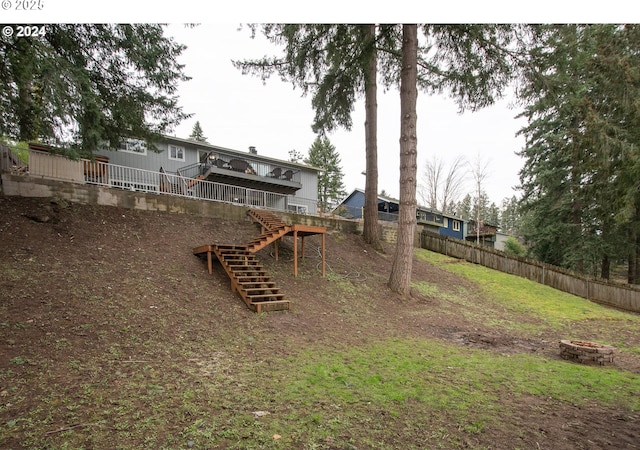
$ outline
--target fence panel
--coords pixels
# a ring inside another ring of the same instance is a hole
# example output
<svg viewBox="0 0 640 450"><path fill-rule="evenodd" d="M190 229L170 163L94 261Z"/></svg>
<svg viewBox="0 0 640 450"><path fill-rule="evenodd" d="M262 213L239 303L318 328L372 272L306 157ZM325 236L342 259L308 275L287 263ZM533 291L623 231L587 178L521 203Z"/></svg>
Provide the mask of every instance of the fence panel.
<svg viewBox="0 0 640 450"><path fill-rule="evenodd" d="M47 178L66 180L77 182L84 182L83 165L82 161L78 160L77 161L71 160L63 156L49 154L41 152L31 151L29 158L29 174L33 176L39 176Z"/></svg>

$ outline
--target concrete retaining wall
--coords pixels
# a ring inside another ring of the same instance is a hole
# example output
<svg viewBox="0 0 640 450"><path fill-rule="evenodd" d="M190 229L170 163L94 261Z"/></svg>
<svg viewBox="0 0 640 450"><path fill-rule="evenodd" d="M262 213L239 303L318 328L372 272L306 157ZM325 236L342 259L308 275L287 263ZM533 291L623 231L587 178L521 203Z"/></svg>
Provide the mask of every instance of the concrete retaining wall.
<svg viewBox="0 0 640 450"><path fill-rule="evenodd" d="M148 193L118 189L80 183L74 183L24 175L15 175L8 173L2 173L2 186L3 194L7 196L39 197L62 198L70 202L85 204L111 206L132 209L190 214L205 217L211 217L242 221L246 219L248 207L221 202L197 200L173 195ZM316 226L326 227L327 229L349 233L358 233L359 222L355 221L281 212L275 212L285 218L287 222Z"/></svg>

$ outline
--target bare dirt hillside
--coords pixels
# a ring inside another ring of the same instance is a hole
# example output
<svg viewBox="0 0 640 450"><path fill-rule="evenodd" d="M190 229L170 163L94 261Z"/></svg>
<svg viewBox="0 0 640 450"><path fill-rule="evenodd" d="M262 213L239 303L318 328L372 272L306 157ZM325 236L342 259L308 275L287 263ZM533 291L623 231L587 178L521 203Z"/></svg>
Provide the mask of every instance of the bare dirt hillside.
<svg viewBox="0 0 640 450"><path fill-rule="evenodd" d="M109 359L109 355L132 362L118 366L123 378L144 352L144 361L191 361L188 353L215 334L237 343L237 355L245 362L261 363L267 353L284 358L310 342L352 344L357 345L385 337L428 337L463 346L487 349L503 355L526 352L557 359L558 334L527 336L486 327L461 315L458 306L438 296L428 297L414 293L411 298L399 298L386 288L393 250L389 245L383 255L365 245L360 236L329 231L327 238L327 278L323 280L319 270L319 237L308 238L299 276L294 279L290 239L282 244L278 262L266 248L257 255L293 305L292 311L263 314L259 320L229 288L229 283L219 266L209 276L205 262L192 254L193 247L214 243L245 243L260 232L255 224L167 213L155 213L37 199L0 197L0 427L9 424L1 448L28 448L29 436L29 425L16 419L36 412L49 421L39 439L58 437L63 428L75 426L64 418L71 412L42 403L43 379L69 399L84 398L89 394L80 390L83 378L100 374L72 369L86 360ZM638 417L628 411L580 407L534 396L502 399L515 414L504 418L505 429L489 430L463 441L475 448L640 448L640 425ZM444 293L456 286L464 286L471 302L482 303L482 295L473 283L425 263L415 261L413 278L436 284ZM638 357L629 356L618 359L618 366L639 374ZM342 283L353 288L337 299L326 283ZM88 420L78 420L78 427L85 426ZM134 332L137 340L128 339Z"/></svg>

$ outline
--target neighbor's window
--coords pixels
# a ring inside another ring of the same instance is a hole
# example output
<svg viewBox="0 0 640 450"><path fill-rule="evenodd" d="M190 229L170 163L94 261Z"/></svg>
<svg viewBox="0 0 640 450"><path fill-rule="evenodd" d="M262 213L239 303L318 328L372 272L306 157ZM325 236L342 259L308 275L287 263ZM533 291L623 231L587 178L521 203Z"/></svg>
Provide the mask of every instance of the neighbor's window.
<svg viewBox="0 0 640 450"><path fill-rule="evenodd" d="M147 147L145 141L137 139L129 138L121 140L119 150L124 152L133 153L141 155L147 155Z"/></svg>
<svg viewBox="0 0 640 450"><path fill-rule="evenodd" d="M455 231L460 231L460 221L456 220L453 220L452 223L452 229Z"/></svg>
<svg viewBox="0 0 640 450"><path fill-rule="evenodd" d="M172 160L185 161L185 156L183 147L173 145L169 145L169 159Z"/></svg>

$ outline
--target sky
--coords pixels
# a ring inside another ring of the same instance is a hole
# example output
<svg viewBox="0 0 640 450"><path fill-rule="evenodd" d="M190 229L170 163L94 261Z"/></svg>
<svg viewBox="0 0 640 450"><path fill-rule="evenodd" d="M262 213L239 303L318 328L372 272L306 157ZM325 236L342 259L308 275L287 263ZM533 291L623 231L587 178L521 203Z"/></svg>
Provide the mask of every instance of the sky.
<svg viewBox="0 0 640 450"><path fill-rule="evenodd" d="M184 111L194 115L169 134L186 139L198 120L210 144L243 151L254 145L260 155L287 160L291 149L306 155L316 137L311 130L313 115L310 97L304 97L288 83L275 77L264 83L257 77L243 74L232 66L231 61L278 54L280 49L260 38L251 39L249 30L241 23L313 23L377 23L430 22L434 23L541 22L619 21L624 17L608 17L615 11L628 11L623 2L612 0L606 10L594 12L588 1L565 2L562 9L549 0L542 0L529 10L523 5L509 9L504 1L472 2L458 1L448 9L404 0L395 0L393 9L381 3L368 3L366 9L335 0L326 0L320 8L313 6L302 9L298 1L288 0L240 0L222 7L217 3L187 0L172 2L114 0L89 4L76 0L35 0L36 7L28 11L18 10L18 4L26 4L25 0L3 0L0 23L143 23L158 22L167 23L166 33L188 47L179 58L191 80L180 85L177 94ZM420 91L417 106L418 179L420 183L427 159L435 155L447 166L459 155L472 164L479 159L488 166L483 188L491 201L499 205L504 198L517 195L518 173L525 161L515 153L523 149L524 139L515 135L526 123L515 118L519 111L506 99L479 111L459 114L454 100L443 96L429 96ZM399 170L400 100L396 88L386 92L378 86L378 140L379 188L394 198L399 196ZM339 130L327 136L340 154L346 192L365 186L364 102L360 99L354 109L352 130ZM468 173L464 193L474 193L473 176ZM197 27L184 27L183 23L199 23Z"/></svg>
<svg viewBox="0 0 640 450"><path fill-rule="evenodd" d="M177 137L187 138L198 120L209 143L246 152L249 146L255 146L259 154L287 160L292 149L306 156L316 137L310 128L314 114L309 96L303 97L300 90L274 76L263 83L260 78L243 74L231 64L232 60L254 59L267 55L277 55L282 50L259 36L252 40L249 29L230 23L217 23L188 27L176 23L167 27L167 34L187 46L180 60L191 80L180 85L178 93L183 111L195 114L173 131ZM515 120L518 110L511 108L509 100L503 100L495 105L479 111L460 114L453 99L419 93L417 106L418 172L419 184L427 161L435 155L448 167L455 157L462 156L471 167L478 159L487 166L487 175L483 187L492 201L499 205L503 198L519 194L514 190L523 161L516 153L522 149L525 140L515 134L526 123L521 119ZM399 167L400 103L398 89L386 91L379 85L378 110L378 140L379 190L397 198L399 194ZM348 193L357 188L364 189L365 175L364 101L360 99L354 107L352 130L339 129L327 136L340 155L345 187ZM465 192L474 193L473 175L468 172Z"/></svg>

